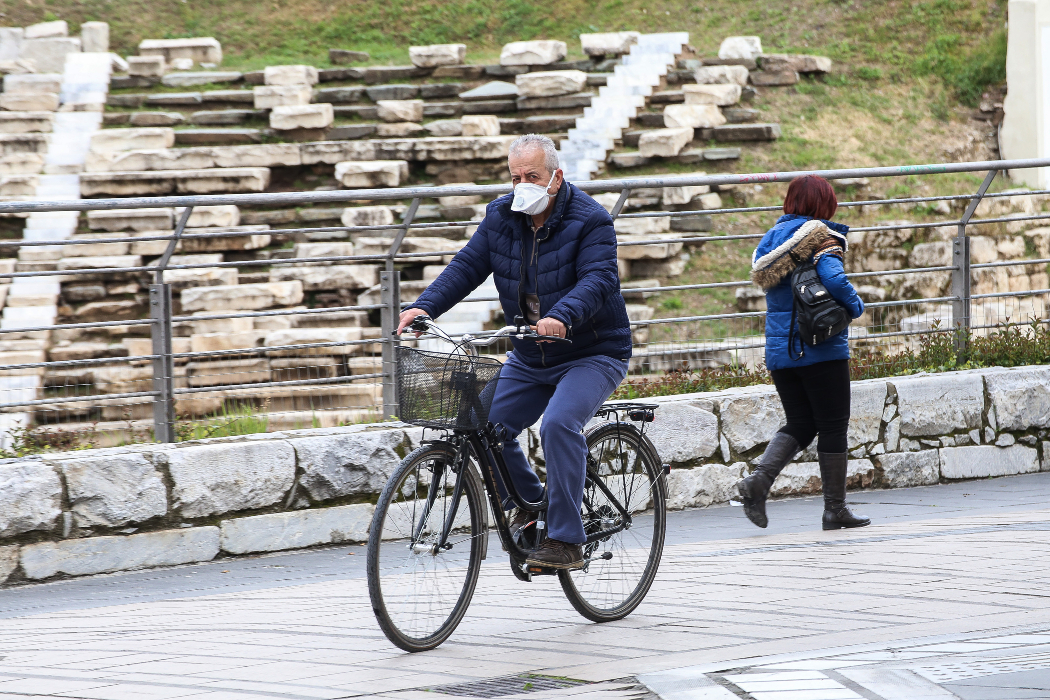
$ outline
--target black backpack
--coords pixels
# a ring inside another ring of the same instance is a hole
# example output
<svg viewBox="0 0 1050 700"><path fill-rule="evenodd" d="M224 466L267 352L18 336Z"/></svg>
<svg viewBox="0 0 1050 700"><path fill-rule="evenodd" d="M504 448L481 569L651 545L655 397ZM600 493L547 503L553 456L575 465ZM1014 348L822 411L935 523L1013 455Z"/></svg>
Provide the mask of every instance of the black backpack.
<svg viewBox="0 0 1050 700"><path fill-rule="evenodd" d="M847 328L852 320L847 310L832 297L822 282L812 261L808 261L801 264L792 272L790 282L794 298L791 325L789 332L788 346L789 356L796 361L804 357L804 345L816 346L837 335ZM800 338L800 350L797 357L792 356L793 350L796 321Z"/></svg>

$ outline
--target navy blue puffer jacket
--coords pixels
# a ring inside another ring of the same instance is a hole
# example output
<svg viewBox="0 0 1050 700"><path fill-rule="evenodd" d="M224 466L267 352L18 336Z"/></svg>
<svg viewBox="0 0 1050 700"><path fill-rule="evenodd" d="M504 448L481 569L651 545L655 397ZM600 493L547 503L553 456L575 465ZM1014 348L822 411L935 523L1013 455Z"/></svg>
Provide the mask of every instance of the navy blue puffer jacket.
<svg viewBox="0 0 1050 700"><path fill-rule="evenodd" d="M604 355L620 359L631 357L631 332L617 272L616 239L610 214L595 200L566 181L559 190L551 216L538 231L539 243L537 284L541 318L550 316L566 325L572 344L513 340L516 356L530 366L549 367L587 356ZM508 325L518 316L525 317L524 266L524 243L533 236L526 215L511 210L511 193L489 203L483 222L465 246L411 307L419 308L435 319L458 303L492 274Z"/></svg>

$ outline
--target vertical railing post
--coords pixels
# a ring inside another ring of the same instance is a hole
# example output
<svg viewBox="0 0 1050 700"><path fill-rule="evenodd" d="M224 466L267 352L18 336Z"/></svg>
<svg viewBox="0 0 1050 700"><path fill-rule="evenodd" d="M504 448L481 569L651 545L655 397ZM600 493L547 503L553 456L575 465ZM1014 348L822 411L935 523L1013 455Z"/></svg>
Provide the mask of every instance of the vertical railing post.
<svg viewBox="0 0 1050 700"><path fill-rule="evenodd" d="M954 348L958 357L962 358L967 354L971 323L971 266L970 241L965 228L998 172L996 169L988 172L984 180L962 215L952 247L952 295L954 299L952 303L952 316L954 328Z"/></svg>
<svg viewBox="0 0 1050 700"><path fill-rule="evenodd" d="M175 442L174 381L174 370L172 352L172 339L171 284L151 284L149 290L151 323L153 390L156 394L153 400L154 437L157 442L168 443Z"/></svg>
<svg viewBox="0 0 1050 700"><path fill-rule="evenodd" d="M155 393L153 403L154 441L165 443L175 442L174 367L172 352L172 298L171 285L163 282L163 273L177 247L194 207L190 206L183 210L166 250L156 264L155 283L150 285L149 292L150 298L152 372L153 376L152 389Z"/></svg>
<svg viewBox="0 0 1050 700"><path fill-rule="evenodd" d="M399 411L396 392L394 347L396 342L394 335L397 328L401 309L400 286L400 272L395 270L395 258L420 205L421 198L414 198L406 211L402 222L387 253L384 269L380 272L381 308L381 331L383 338L382 346L383 418L389 419L397 415Z"/></svg>

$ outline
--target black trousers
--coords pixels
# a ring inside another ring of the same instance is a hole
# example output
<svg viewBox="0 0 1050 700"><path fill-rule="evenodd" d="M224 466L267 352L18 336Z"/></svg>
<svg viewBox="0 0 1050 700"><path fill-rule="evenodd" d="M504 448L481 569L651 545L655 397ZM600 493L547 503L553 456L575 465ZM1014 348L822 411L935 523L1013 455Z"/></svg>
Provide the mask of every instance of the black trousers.
<svg viewBox="0 0 1050 700"><path fill-rule="evenodd" d="M774 370L771 374L786 415L787 424L779 430L793 437L802 448L806 448L819 433L818 451L828 453L843 453L847 451L847 434L850 412L850 384L848 360L832 360L797 368Z"/></svg>

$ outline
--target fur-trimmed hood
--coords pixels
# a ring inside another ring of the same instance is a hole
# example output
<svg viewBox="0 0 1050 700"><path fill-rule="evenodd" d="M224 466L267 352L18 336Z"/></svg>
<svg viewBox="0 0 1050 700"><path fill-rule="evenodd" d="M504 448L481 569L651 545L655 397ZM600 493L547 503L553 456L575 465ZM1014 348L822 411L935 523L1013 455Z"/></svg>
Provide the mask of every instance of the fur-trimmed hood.
<svg viewBox="0 0 1050 700"><path fill-rule="evenodd" d="M765 291L776 286L800 264L812 258L830 238L845 251L847 247L846 233L849 229L845 225L796 215L785 215L780 218L775 226L768 231L754 251L752 262L751 280Z"/></svg>

